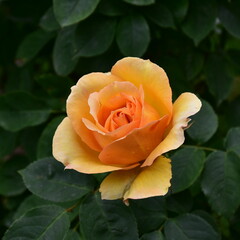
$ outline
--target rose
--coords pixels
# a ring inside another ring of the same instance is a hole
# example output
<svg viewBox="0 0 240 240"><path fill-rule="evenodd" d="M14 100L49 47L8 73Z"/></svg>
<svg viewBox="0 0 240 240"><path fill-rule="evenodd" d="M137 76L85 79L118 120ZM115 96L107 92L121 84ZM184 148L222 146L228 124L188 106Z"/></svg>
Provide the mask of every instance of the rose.
<svg viewBox="0 0 240 240"><path fill-rule="evenodd" d="M189 121L188 117L198 112L201 106L200 100L193 93L182 93L172 105L172 94L168 79L163 69L148 60L127 57L117 62L113 67L110 73L93 73L83 76L72 89L71 93L67 100L67 116L61 123L57 129L53 139L53 156L64 164L67 169L74 169L80 172L91 174L107 172L112 172L101 182L100 191L103 199L131 198L136 199L162 195L166 194L170 185L171 173L170 159L161 155L178 147L184 143L184 135L183 131L187 126Z"/></svg>

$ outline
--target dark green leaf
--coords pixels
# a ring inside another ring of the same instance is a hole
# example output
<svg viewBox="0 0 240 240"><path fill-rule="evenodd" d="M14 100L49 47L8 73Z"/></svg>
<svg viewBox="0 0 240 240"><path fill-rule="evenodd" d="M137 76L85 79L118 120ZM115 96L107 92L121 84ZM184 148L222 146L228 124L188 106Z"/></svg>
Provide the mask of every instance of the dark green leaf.
<svg viewBox="0 0 240 240"><path fill-rule="evenodd" d="M5 129L0 128L0 158L1 158L10 153L12 152L15 146L16 138L17 135L14 133L3 130Z"/></svg>
<svg viewBox="0 0 240 240"><path fill-rule="evenodd" d="M109 16L119 16L123 15L129 11L129 5L121 1L111 0L101 0L100 4L98 6L98 12L99 12L104 15Z"/></svg>
<svg viewBox="0 0 240 240"><path fill-rule="evenodd" d="M239 29L240 23L240 2L238 1L229 1L231 2L227 2L227 4L221 4L219 8L219 17L221 22L226 30L232 35L237 38L240 38L240 27Z"/></svg>
<svg viewBox="0 0 240 240"><path fill-rule="evenodd" d="M163 0L164 4L169 8L177 20L180 22L183 20L187 12L189 5L189 4L188 0L177 0L179 1L173 0Z"/></svg>
<svg viewBox="0 0 240 240"><path fill-rule="evenodd" d="M45 103L31 95L27 92L12 92L4 95L0 96L0 126L9 131L18 131L26 127L35 126L40 124L47 120L50 113L50 109L45 105Z"/></svg>
<svg viewBox="0 0 240 240"><path fill-rule="evenodd" d="M148 233L147 233L143 235L142 236L140 239L141 240L162 240L166 239L164 238L162 233L160 232L162 231L156 231Z"/></svg>
<svg viewBox="0 0 240 240"><path fill-rule="evenodd" d="M27 212L32 209L42 206L50 205L51 203L50 201L42 199L34 195L31 195L25 199L24 200L19 206L17 210L14 215L14 220L15 220L19 218L25 214Z"/></svg>
<svg viewBox="0 0 240 240"><path fill-rule="evenodd" d="M171 181L172 185L172 190L174 193L182 191L186 189L194 183L194 182L198 177L202 171L204 165L205 155L204 151L200 150L196 148L185 148L180 150L179 150L171 157L172 163L172 176L173 176Z"/></svg>
<svg viewBox="0 0 240 240"><path fill-rule="evenodd" d="M78 59L73 57L74 56L76 52L74 48L74 39L76 27L74 24L74 26L62 29L59 33L57 37L54 45L53 54L53 62L54 68L57 74L65 76L72 72L76 65L78 61Z"/></svg>
<svg viewBox="0 0 240 240"><path fill-rule="evenodd" d="M54 37L54 33L46 32L41 29L40 29L31 33L25 37L25 38L19 46L17 52L16 56L16 60L18 65L21 66L33 59L46 44L48 41Z"/></svg>
<svg viewBox="0 0 240 240"><path fill-rule="evenodd" d="M62 240L81 240L80 236L79 235L76 231L72 230L70 230L67 234L65 238Z"/></svg>
<svg viewBox="0 0 240 240"><path fill-rule="evenodd" d="M91 15L97 6L100 0L53 0L53 7L56 18L62 27L64 27L77 23Z"/></svg>
<svg viewBox="0 0 240 240"><path fill-rule="evenodd" d="M187 132L192 139L199 143L203 143L208 141L214 134L216 131L218 127L218 118L212 107L209 103L204 100L201 100L202 104L202 106L200 110L196 115L192 116L191 115L192 123L193 123L187 131Z"/></svg>
<svg viewBox="0 0 240 240"><path fill-rule="evenodd" d="M155 3L155 0L123 0L126 2L134 5L141 6L149 5Z"/></svg>
<svg viewBox="0 0 240 240"><path fill-rule="evenodd" d="M24 185L20 175L18 171L26 166L28 162L27 162L26 158L18 156L15 157L10 159L6 162L4 164L0 165L0 194L6 196L14 196L23 193L26 189Z"/></svg>
<svg viewBox="0 0 240 240"><path fill-rule="evenodd" d="M23 178L25 184L28 189L33 193L41 198L56 202L63 202L75 200L80 198L89 192L93 190L95 182L92 176L83 174L73 170L65 170L62 164L57 161L53 158L44 158L46 159L39 160L31 164L25 169L20 172Z"/></svg>
<svg viewBox="0 0 240 240"><path fill-rule="evenodd" d="M235 127L237 128L232 128L228 131L226 139L226 147L228 151L233 151L239 155L240 156L240 127Z"/></svg>
<svg viewBox="0 0 240 240"><path fill-rule="evenodd" d="M144 199L132 200L130 202L130 206L137 220L139 231L140 235L141 234L152 231L159 228L164 221L167 217L165 200L163 197L155 197L153 198Z"/></svg>
<svg viewBox="0 0 240 240"><path fill-rule="evenodd" d="M63 120L64 116L60 116L55 118L46 126L46 127L42 133L38 142L37 149L37 159L48 157L51 157L52 155L52 140L56 129L62 120Z"/></svg>
<svg viewBox="0 0 240 240"><path fill-rule="evenodd" d="M16 240L39 239L43 240L63 239L65 235L69 228L70 223L66 210L55 205L48 205L50 206L45 206L33 209L28 212L20 218L16 220L13 224L5 234L2 240L11 240L15 239Z"/></svg>
<svg viewBox="0 0 240 240"><path fill-rule="evenodd" d="M79 57L89 57L99 55L103 53L109 48L113 41L115 32L116 25L116 21L114 19L108 18L98 17L96 18L91 18L79 24L76 32L75 39L76 56Z"/></svg>
<svg viewBox="0 0 240 240"><path fill-rule="evenodd" d="M127 16L122 18L117 29L117 43L123 55L128 56L136 56L140 57L141 56L145 53L148 47L150 40L150 32L148 24L146 20L140 15L130 15L132 16Z"/></svg>
<svg viewBox="0 0 240 240"><path fill-rule="evenodd" d="M194 40L195 45L196 45L208 35L210 31L214 28L215 20L216 20L217 8L216 1L214 0L204 0L200 1L196 0L190 0L190 5L187 16L184 21L182 27L184 33Z"/></svg>
<svg viewBox="0 0 240 240"><path fill-rule="evenodd" d="M227 216L231 216L240 205L240 190L239 186L240 178L240 159L235 153L231 152L227 153L219 151L210 154L207 159L205 168L202 180L202 188L204 193L207 197L210 204L214 211L220 214Z"/></svg>
<svg viewBox="0 0 240 240"><path fill-rule="evenodd" d="M104 239L118 240L127 239L136 240L138 239L137 226L134 218L130 210L121 200L109 201L100 199L100 194L99 193L87 196L81 204L80 209L80 224L81 230L84 238L89 240Z"/></svg>
<svg viewBox="0 0 240 240"><path fill-rule="evenodd" d="M168 220L166 224L165 225L164 230L166 238L166 240L175 240L173 239L182 240L219 240L221 239L220 235L216 232L210 224L200 217L192 214L185 214L174 219Z"/></svg>
<svg viewBox="0 0 240 240"><path fill-rule="evenodd" d="M56 20L53 12L53 8L51 6L45 13L40 20L40 24L39 22L40 27L46 31L51 31L58 30L60 27L59 23Z"/></svg>
<svg viewBox="0 0 240 240"><path fill-rule="evenodd" d="M216 99L218 104L219 104L228 97L230 92L233 80L233 78L229 76L229 75L226 68L226 62L225 58L221 55L215 55L210 55L206 63L205 67L206 75L207 79L206 79L209 89Z"/></svg>
<svg viewBox="0 0 240 240"><path fill-rule="evenodd" d="M153 22L161 27L164 27L175 28L174 20L172 14L168 8L164 5L158 3L156 4L151 6L146 9L146 13L148 18L153 21Z"/></svg>

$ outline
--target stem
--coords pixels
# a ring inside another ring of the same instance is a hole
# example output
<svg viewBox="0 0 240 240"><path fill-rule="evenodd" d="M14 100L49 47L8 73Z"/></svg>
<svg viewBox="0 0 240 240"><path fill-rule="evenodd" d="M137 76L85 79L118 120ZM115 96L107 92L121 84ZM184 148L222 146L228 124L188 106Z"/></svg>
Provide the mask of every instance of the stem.
<svg viewBox="0 0 240 240"><path fill-rule="evenodd" d="M208 151L219 151L219 149L211 148L203 146L188 145L182 145L182 147L195 148L196 148Z"/></svg>

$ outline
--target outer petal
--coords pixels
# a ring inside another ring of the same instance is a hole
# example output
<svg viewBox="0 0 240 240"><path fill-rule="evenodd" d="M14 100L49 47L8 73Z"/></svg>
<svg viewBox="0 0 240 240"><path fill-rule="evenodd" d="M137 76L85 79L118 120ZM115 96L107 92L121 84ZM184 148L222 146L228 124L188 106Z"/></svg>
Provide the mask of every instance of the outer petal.
<svg viewBox="0 0 240 240"><path fill-rule="evenodd" d="M150 166L157 157L171 150L176 149L183 144L184 140L185 140L184 135L184 128L187 127L189 121L188 117L195 114L200 110L201 106L201 102L194 94L185 92L187 93L185 93L181 94L175 102L174 105L173 110L173 114L172 127L168 134L165 138L154 150L148 157L146 160L142 165L142 167L149 166Z"/></svg>
<svg viewBox="0 0 240 240"><path fill-rule="evenodd" d="M156 160L151 166L139 170L139 168L127 171L117 171L112 173L105 178L100 187L100 191L103 199L107 199L111 200L121 198L127 199L129 198L134 199L138 199L156 196L160 196L166 194L170 186L171 172L171 167L170 160L160 155Z"/></svg>
<svg viewBox="0 0 240 240"><path fill-rule="evenodd" d="M111 71L113 75L117 76L122 80L132 82L134 85L139 87L141 84L143 87L145 96L145 100L158 111L161 116L168 115L172 115L172 92L170 87L168 78L165 72L162 68L148 60L143 60L139 58L127 57L120 60L114 65Z"/></svg>
<svg viewBox="0 0 240 240"><path fill-rule="evenodd" d="M112 82L120 80L116 77L110 74L100 73L91 73L80 78L77 84L71 88L72 91L67 100L67 114L70 119L74 129L84 142L93 149L97 151L101 151L101 148L92 134L90 130L86 128L81 119L84 118L94 121L92 116L90 113L90 109L88 103L88 99L90 94L94 92L98 92L98 91Z"/></svg>
<svg viewBox="0 0 240 240"><path fill-rule="evenodd" d="M66 117L61 123L58 127L55 133L53 140L53 155L56 159L64 164L67 168L76 170L83 173L99 173L113 171L117 170L122 169L122 167L116 166L106 165L101 162L98 158L98 153L92 150L86 145L82 142L79 136L77 135L72 127L70 120Z"/></svg>
<svg viewBox="0 0 240 240"><path fill-rule="evenodd" d="M108 164L112 164L116 165L123 164L132 164L140 161L145 159L151 152L162 140L163 135L168 121L168 115L158 120L150 123L141 128L135 129L125 137L115 141L105 147L100 153L99 158L103 163Z"/></svg>

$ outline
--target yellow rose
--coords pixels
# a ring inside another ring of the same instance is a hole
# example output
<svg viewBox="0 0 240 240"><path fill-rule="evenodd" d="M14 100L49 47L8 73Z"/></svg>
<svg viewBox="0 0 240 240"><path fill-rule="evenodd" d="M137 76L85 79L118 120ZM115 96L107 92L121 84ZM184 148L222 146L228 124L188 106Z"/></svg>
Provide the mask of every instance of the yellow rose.
<svg viewBox="0 0 240 240"><path fill-rule="evenodd" d="M100 187L102 199L113 199L124 198L138 199L166 194L170 185L171 173L171 160L161 155L178 147L184 143L184 130L187 126L189 121L188 117L198 112L201 107L201 102L193 93L182 93L176 101L172 104L172 93L167 76L163 69L149 61L137 58L127 57L117 62L113 67L110 73L93 73L83 76L72 89L71 93L67 100L67 116L61 123L57 129L53 139L53 156L64 164L67 169L74 169L80 172L90 174L112 172L103 181Z"/></svg>

